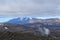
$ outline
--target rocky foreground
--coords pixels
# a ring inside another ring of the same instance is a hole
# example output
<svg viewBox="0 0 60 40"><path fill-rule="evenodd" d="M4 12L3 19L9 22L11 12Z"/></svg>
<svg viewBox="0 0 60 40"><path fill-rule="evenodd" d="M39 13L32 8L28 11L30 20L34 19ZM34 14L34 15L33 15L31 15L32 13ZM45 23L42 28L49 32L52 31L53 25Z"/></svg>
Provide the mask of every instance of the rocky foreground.
<svg viewBox="0 0 60 40"><path fill-rule="evenodd" d="M24 33L12 32L7 31L3 32L0 31L0 40L60 40L60 37L56 37L51 35L47 36L39 36L28 33Z"/></svg>

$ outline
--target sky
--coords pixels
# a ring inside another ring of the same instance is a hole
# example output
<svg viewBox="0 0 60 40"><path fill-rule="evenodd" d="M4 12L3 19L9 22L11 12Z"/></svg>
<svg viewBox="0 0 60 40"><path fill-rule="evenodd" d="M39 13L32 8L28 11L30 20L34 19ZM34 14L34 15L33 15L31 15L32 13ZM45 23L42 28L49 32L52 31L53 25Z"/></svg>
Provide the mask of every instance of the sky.
<svg viewBox="0 0 60 40"><path fill-rule="evenodd" d="M45 18L50 17L56 17L60 18L60 0L0 0L0 16L9 17L13 17L13 16L17 17L15 16L19 17L17 16L22 17L26 16L33 17L40 17L44 18L45 16Z"/></svg>
<svg viewBox="0 0 60 40"><path fill-rule="evenodd" d="M5 18L0 18L0 23L3 23L8 21L12 19L13 18L9 18L3 17Z"/></svg>
<svg viewBox="0 0 60 40"><path fill-rule="evenodd" d="M0 20L1 22L4 21L8 20L15 17L27 17L25 16L29 17L33 17L44 18L60 18L60 0L0 0Z"/></svg>

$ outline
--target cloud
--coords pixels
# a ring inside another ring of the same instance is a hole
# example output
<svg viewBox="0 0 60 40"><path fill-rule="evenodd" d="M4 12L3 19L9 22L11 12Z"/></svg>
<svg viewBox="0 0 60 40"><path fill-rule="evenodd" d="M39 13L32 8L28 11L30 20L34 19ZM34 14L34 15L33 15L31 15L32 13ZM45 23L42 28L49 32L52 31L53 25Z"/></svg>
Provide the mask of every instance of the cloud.
<svg viewBox="0 0 60 40"><path fill-rule="evenodd" d="M59 16L60 12L60 0L0 0L0 15L5 16L38 16L42 17L55 16Z"/></svg>

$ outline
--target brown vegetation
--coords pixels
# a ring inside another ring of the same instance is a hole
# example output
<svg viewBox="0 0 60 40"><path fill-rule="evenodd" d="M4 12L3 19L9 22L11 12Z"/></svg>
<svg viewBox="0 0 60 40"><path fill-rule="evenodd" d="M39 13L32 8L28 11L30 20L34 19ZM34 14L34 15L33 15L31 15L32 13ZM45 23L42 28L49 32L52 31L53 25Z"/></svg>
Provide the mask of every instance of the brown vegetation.
<svg viewBox="0 0 60 40"><path fill-rule="evenodd" d="M53 36L47 36L49 37L42 36L38 36L28 33L24 33L12 32L6 31L4 32L0 32L0 40L55 40L60 39L60 38L56 38Z"/></svg>

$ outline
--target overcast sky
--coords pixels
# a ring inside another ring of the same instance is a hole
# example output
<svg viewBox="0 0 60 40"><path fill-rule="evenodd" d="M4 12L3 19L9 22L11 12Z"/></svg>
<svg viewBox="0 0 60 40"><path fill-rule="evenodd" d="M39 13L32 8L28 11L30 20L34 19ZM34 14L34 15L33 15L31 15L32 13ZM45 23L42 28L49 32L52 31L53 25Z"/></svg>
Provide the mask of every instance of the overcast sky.
<svg viewBox="0 0 60 40"><path fill-rule="evenodd" d="M60 17L60 0L0 0L0 16L18 16L23 17L24 16L37 17Z"/></svg>

